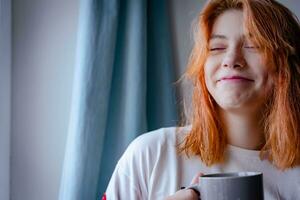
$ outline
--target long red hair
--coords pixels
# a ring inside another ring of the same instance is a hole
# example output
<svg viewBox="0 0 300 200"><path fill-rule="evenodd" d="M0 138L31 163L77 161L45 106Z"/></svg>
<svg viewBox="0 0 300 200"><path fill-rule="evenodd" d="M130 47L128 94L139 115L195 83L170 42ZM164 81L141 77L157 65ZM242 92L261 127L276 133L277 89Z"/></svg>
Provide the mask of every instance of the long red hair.
<svg viewBox="0 0 300 200"><path fill-rule="evenodd" d="M180 149L188 154L198 155L203 162L209 166L223 161L225 148L227 144L226 135L219 116L217 112L217 106L214 100L206 88L204 77L204 66L208 51L208 44L214 22L219 15L229 9L238 9L243 11L245 25L246 29L250 32L255 43L259 45L262 52L267 63L274 68L274 89L269 102L268 100L267 111L263 120L264 124L266 142L260 153L262 157L267 150L270 159L277 168L284 169L299 165L300 157L300 29L299 22L292 12L282 5L274 0L209 0L199 15L195 29L194 40L194 45L190 57L187 70L185 74L187 78L191 80L193 84L192 111L190 116L187 116L188 122L191 126L191 129Z"/></svg>

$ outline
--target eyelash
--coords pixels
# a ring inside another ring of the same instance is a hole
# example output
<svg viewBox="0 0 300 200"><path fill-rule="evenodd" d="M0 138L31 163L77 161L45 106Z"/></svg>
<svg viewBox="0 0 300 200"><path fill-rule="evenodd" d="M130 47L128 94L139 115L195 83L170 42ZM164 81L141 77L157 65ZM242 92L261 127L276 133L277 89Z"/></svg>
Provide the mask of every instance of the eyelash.
<svg viewBox="0 0 300 200"><path fill-rule="evenodd" d="M225 50L224 49L226 48L211 48L210 51Z"/></svg>
<svg viewBox="0 0 300 200"><path fill-rule="evenodd" d="M254 49L258 48L255 46L245 46L245 48Z"/></svg>
<svg viewBox="0 0 300 200"><path fill-rule="evenodd" d="M212 48L208 49L211 51L215 51L227 49L224 47L225 48L221 47L219 48ZM244 46L244 48L249 49L257 49L260 47L254 46Z"/></svg>

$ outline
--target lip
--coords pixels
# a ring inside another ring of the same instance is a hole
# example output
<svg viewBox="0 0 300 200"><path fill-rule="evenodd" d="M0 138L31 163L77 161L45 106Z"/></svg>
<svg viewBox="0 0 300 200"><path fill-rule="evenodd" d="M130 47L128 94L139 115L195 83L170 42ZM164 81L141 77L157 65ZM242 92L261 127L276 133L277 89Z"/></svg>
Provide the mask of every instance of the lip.
<svg viewBox="0 0 300 200"><path fill-rule="evenodd" d="M218 80L219 81L242 81L253 82L255 81L251 79L246 77L237 75L232 75L234 76L225 76Z"/></svg>

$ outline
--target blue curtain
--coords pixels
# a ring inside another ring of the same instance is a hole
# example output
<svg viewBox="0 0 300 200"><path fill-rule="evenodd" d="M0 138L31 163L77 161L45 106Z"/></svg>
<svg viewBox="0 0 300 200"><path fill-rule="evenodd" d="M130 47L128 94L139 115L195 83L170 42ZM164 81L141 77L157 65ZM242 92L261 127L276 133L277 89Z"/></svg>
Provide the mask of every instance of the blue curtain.
<svg viewBox="0 0 300 200"><path fill-rule="evenodd" d="M175 100L175 68L172 61L172 52L167 7L167 1L151 0L82 0L80 6L80 13L78 39L77 63L74 81L73 97L67 145L59 198L65 200L99 199L105 190L116 163L127 146L135 137L150 130L165 126L174 126L177 122L177 110Z"/></svg>

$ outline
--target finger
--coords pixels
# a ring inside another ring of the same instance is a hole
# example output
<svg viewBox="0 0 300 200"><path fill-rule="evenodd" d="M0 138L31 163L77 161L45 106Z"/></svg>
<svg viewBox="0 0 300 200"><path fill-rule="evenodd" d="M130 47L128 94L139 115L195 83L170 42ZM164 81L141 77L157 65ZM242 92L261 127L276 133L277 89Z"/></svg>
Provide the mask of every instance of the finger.
<svg viewBox="0 0 300 200"><path fill-rule="evenodd" d="M190 189L187 190L181 190L177 191L174 195L168 196L168 197L164 199L167 200L173 200L177 199L175 200L191 199L199 199L199 195L194 190Z"/></svg>
<svg viewBox="0 0 300 200"><path fill-rule="evenodd" d="M198 172L193 178L191 182L191 185L199 183L199 177L205 174L202 174L204 173Z"/></svg>

